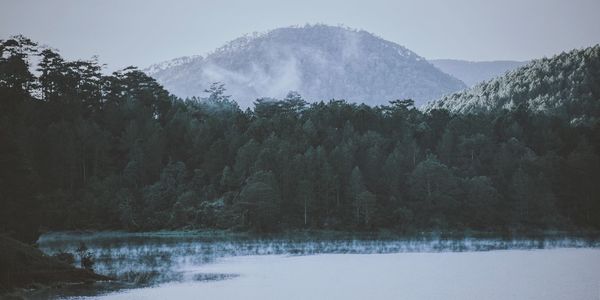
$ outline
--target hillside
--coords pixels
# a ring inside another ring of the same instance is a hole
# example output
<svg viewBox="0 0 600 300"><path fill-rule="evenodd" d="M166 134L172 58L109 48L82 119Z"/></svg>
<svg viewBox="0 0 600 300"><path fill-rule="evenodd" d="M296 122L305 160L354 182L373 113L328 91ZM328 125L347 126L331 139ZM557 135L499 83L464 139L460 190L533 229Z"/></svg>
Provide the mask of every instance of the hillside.
<svg viewBox="0 0 600 300"><path fill-rule="evenodd" d="M263 34L257 34L236 39L204 57L184 57L149 67L145 71L172 93L180 97L203 96L210 83L218 81L225 83L228 92L243 107L251 106L252 101L261 97L283 98L290 90L298 91L308 101L336 99L345 99L351 102L362 102L372 105L385 104L389 101L400 98L412 98L419 104L465 88L461 81L440 71L424 59L406 48L395 43L385 40L365 31L322 25L309 25L302 27L290 27L276 29Z"/></svg>
<svg viewBox="0 0 600 300"><path fill-rule="evenodd" d="M471 87L481 82L486 81L505 74L506 72L511 71L527 64L527 61L482 61L478 62L450 59L430 59L429 62L444 72L464 82L467 86Z"/></svg>
<svg viewBox="0 0 600 300"><path fill-rule="evenodd" d="M510 72L505 75L477 85L470 89L443 97L439 100L427 105L426 109L441 108L460 113L475 113L497 111L503 109L512 109L522 104L527 105L533 112L542 112L575 121L589 121L597 117L600 110L600 45L559 54L551 58L544 58L532 61L525 66Z"/></svg>

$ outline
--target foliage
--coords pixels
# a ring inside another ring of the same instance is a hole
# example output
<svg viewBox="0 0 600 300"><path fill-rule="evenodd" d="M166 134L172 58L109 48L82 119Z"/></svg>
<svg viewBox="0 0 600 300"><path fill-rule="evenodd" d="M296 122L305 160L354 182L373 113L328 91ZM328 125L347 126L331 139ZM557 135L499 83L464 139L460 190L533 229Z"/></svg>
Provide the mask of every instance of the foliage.
<svg viewBox="0 0 600 300"><path fill-rule="evenodd" d="M85 243L81 242L80 243L79 247L75 250L79 258L81 268L83 268L89 270L93 270L94 261L93 256L93 255L89 250Z"/></svg>
<svg viewBox="0 0 600 300"><path fill-rule="evenodd" d="M576 123L522 106L512 110L472 114L451 114L444 110L418 111L409 99L393 101L389 105L373 107L336 100L308 104L295 92L282 99L258 99L253 110L242 111L219 83L213 85L207 98L178 99L172 96L148 76L133 67L103 76L97 61L64 61L56 52L40 48L26 38L16 37L0 42L0 231L10 232L23 241L34 242L39 226L51 229L113 229L146 230L182 228L225 228L250 229L263 232L302 228L355 230L388 228L397 230L466 229L490 230L578 228L599 228L600 220L600 134L600 123ZM35 74L29 71L34 56L42 59ZM578 95L573 95L569 103L577 103Z"/></svg>
<svg viewBox="0 0 600 300"><path fill-rule="evenodd" d="M450 111L466 113L497 112L504 109L515 109L526 107L530 110L554 115L560 118L576 123L583 123L592 124L600 118L600 105L598 100L600 96L600 44L592 47L564 52L549 58L537 59L516 70L509 72L504 75L479 84L472 88L445 96L429 105L429 109L446 109Z"/></svg>

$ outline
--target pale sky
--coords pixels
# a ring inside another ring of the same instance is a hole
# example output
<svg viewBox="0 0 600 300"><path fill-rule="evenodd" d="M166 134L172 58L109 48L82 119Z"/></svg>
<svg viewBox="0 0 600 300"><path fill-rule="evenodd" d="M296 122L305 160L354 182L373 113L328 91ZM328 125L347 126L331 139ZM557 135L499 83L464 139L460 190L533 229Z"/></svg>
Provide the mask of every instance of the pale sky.
<svg viewBox="0 0 600 300"><path fill-rule="evenodd" d="M320 23L331 25L342 24L349 27L365 30L406 47L426 58L451 58L477 61L488 60L527 60L600 43L600 0L459 0L455 1L443 0L399 1L373 0L362 1L344 0L310 0L294 1L272 0L228 0L202 1L172 0L168 1L148 0L0 0L0 40L15 34L23 34L42 44L58 49L67 59L86 59L95 55L112 70L130 65L145 67L153 63L187 55L204 54L243 34L264 31L284 26Z"/></svg>

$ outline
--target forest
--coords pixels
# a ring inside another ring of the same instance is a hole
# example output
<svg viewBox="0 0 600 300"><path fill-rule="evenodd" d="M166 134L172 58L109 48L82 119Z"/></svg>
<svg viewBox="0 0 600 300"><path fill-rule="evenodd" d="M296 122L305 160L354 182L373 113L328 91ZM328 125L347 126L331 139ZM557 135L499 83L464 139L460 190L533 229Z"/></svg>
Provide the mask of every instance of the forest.
<svg viewBox="0 0 600 300"><path fill-rule="evenodd" d="M257 99L251 109L241 110L222 84L214 83L204 97L181 99L170 94L153 79L132 66L106 76L98 60L64 60L56 50L40 46L21 35L0 41L0 232L8 232L22 241L34 242L42 231L78 229L148 231L152 230L211 228L268 232L296 229L319 229L368 231L386 229L401 232L456 230L505 231L600 229L600 121L574 123L560 116L530 109L525 100L516 108L476 113L452 113L444 109L418 110L411 99L400 99L375 107L338 100L309 103L293 91L283 99ZM562 72L550 68L546 77L552 83L552 74ZM570 106L577 102L578 94L571 94ZM586 81L588 85L595 85L597 94L599 83Z"/></svg>

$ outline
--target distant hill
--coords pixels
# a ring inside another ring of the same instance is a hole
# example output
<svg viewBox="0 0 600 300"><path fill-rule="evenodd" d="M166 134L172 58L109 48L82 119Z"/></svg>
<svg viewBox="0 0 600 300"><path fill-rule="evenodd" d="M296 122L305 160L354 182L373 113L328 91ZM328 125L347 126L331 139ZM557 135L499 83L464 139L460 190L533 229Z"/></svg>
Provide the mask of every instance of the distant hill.
<svg viewBox="0 0 600 300"><path fill-rule="evenodd" d="M475 113L496 111L502 109L511 109L523 104L529 107L531 111L543 112L580 122L600 117L600 44L592 47L559 54L551 58L544 58L535 60L524 66L505 75L477 85L467 90L443 97L439 100L428 104L425 109L443 108L460 113Z"/></svg>
<svg viewBox="0 0 600 300"><path fill-rule="evenodd" d="M471 87L481 82L503 75L507 72L518 68L527 64L527 61L487 61L475 62L462 60L446 59L434 59L428 61L444 72L464 82L467 86Z"/></svg>
<svg viewBox="0 0 600 300"><path fill-rule="evenodd" d="M203 92L213 82L219 81L225 83L228 93L244 107L250 106L256 98L265 97L282 98L291 90L297 91L308 101L343 99L353 102L363 102L371 105L386 104L391 100L402 98L412 98L419 104L438 98L442 95L467 88L461 81L439 70L423 58L404 47L364 31L323 25L309 25L302 27L291 27L275 29L266 33L241 37L230 42L206 56L186 57L151 66L144 71L179 97L204 96Z"/></svg>

